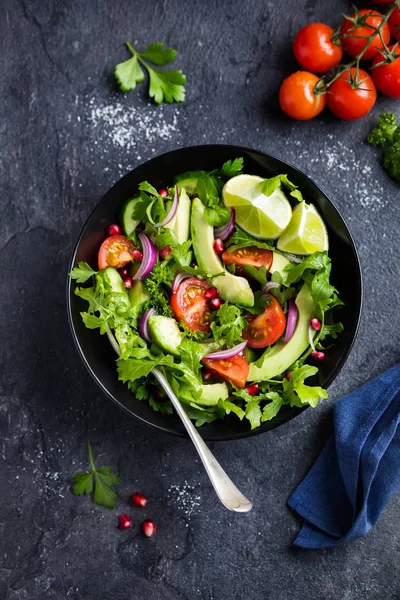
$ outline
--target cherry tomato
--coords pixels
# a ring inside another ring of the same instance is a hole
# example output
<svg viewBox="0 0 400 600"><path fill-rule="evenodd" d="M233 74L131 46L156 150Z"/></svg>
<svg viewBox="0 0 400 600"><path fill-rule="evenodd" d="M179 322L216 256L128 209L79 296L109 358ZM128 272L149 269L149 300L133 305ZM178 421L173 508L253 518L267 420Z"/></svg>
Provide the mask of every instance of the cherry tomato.
<svg viewBox="0 0 400 600"><path fill-rule="evenodd" d="M361 9L359 12L361 19L360 24L355 23L348 19L345 19L341 27L341 34L345 37L341 37L341 44L350 56L355 57L361 52L367 43L366 38L373 33L373 28L378 27L384 18L382 14L377 11L370 9ZM381 38L379 34L375 35L372 42L363 55L362 59L365 60L373 59L378 53L378 49L385 48L382 39L386 45L390 39L390 30L387 22L381 30ZM356 16L354 12L350 17L355 20Z"/></svg>
<svg viewBox="0 0 400 600"><path fill-rule="evenodd" d="M286 317L277 299L269 293L268 295L272 301L266 307L263 313L259 315L248 315L247 320L248 324L242 335L244 339L248 341L248 347L253 348L262 348L273 344L283 335L286 325Z"/></svg>
<svg viewBox="0 0 400 600"><path fill-rule="evenodd" d="M336 44L332 42L333 29L324 23L316 22L305 26L296 34L293 44L294 55L298 63L304 68L312 72L321 73L328 71L341 62L343 53L341 48Z"/></svg>
<svg viewBox="0 0 400 600"><path fill-rule="evenodd" d="M236 387L241 388L245 387L249 371L249 366L246 360L238 354L232 358L220 360L208 359L204 357L202 360L203 364L213 373L222 380L233 383Z"/></svg>
<svg viewBox="0 0 400 600"><path fill-rule="evenodd" d="M202 331L210 331L210 318L211 308L208 300L205 294L206 290L210 289L208 283L195 277L184 280L172 295L170 301L176 319L185 323L187 327L193 331L197 330Z"/></svg>
<svg viewBox="0 0 400 600"><path fill-rule="evenodd" d="M279 92L279 102L282 110L291 117L300 120L306 120L314 118L322 111L326 104L326 95L322 90L318 91L318 86L320 81L318 77L311 73L303 71L297 71L285 79L282 83Z"/></svg>
<svg viewBox="0 0 400 600"><path fill-rule="evenodd" d="M110 267L121 268L133 261L135 248L133 242L123 235L112 235L104 240L100 248L98 255L98 264L100 270Z"/></svg>
<svg viewBox="0 0 400 600"><path fill-rule="evenodd" d="M327 101L329 109L338 117L347 120L352 120L360 118L368 114L376 102L377 92L374 84L368 73L359 68L358 73L359 88L353 83L356 76L356 68L352 68L348 71L344 72L329 88Z"/></svg>
<svg viewBox="0 0 400 600"><path fill-rule="evenodd" d="M271 266L273 257L272 252L267 249L261 249L255 246L250 246L248 247L238 248L230 252L229 249L224 252L222 256L223 261L228 265L233 264L237 265L239 267L244 267L245 265L252 266L259 268L264 265L266 268L267 273ZM245 268L237 268L235 272L246 273Z"/></svg>
<svg viewBox="0 0 400 600"><path fill-rule="evenodd" d="M373 80L379 91L390 97L400 97L400 49L398 46L395 51L395 55L399 58L395 58L392 62L380 65L371 70ZM378 64L385 59L380 55L375 58L372 65ZM388 50L392 51L395 46L390 46Z"/></svg>
<svg viewBox="0 0 400 600"><path fill-rule="evenodd" d="M391 33L396 40L400 42L400 7L395 7L392 13L389 18L388 22L390 29Z"/></svg>

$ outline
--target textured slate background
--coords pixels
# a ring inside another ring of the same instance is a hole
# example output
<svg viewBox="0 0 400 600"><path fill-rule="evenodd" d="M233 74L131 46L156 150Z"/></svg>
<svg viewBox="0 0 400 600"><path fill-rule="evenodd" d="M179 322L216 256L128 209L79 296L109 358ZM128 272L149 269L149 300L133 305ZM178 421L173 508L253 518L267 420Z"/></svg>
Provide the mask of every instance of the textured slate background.
<svg viewBox="0 0 400 600"><path fill-rule="evenodd" d="M203 1L43 0L1 0L0 70L2 75L0 111L1 311L0 433L3 463L0 472L0 599L9 600L79 599L94 600L137 598L173 600L306 599L400 599L400 575L398 569L400 498L394 499L374 532L367 538L327 552L296 551L290 544L300 525L284 502L307 471L329 435L333 401L395 363L399 359L398 268L399 189L380 169L376 151L362 142L380 110L395 108L396 102L381 99L368 119L349 124L324 116L310 123L295 123L280 115L275 95L281 79L295 68L289 44L298 28L313 19L335 24L341 11L349 10L347 1L290 0L284 3L262 0ZM73 345L66 318L64 294L67 260L83 222L101 196L121 175L152 156L177 147L205 142L231 142L263 149L295 163L317 181L337 202L355 237L362 259L365 287L365 306L359 336L348 362L330 390L330 400L270 434L234 443L210 445L236 482L254 502L254 511L247 516L229 514L217 501L189 442L164 435L128 418L100 393L81 363ZM179 49L179 66L188 76L188 98L184 104L157 108L147 103L143 87L126 96L116 92L111 75L114 64L126 56L123 44L128 39L140 48L157 39ZM95 506L86 498L74 498L69 489L70 475L87 467L86 439L91 438L97 460L113 466L122 477L118 510L110 511ZM128 498L138 488L151 498L146 513L159 523L158 535L147 541L137 528L144 512L129 510ZM116 529L118 513L130 511L136 526L126 533Z"/></svg>

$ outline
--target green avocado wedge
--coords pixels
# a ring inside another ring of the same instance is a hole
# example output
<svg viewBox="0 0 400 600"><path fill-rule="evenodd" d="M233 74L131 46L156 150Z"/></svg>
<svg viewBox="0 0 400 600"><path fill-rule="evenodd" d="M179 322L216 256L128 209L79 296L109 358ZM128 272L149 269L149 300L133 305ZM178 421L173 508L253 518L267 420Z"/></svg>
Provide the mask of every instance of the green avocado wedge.
<svg viewBox="0 0 400 600"><path fill-rule="evenodd" d="M213 279L213 284L218 290L222 299L231 303L250 307L254 305L254 295L247 280L244 278L233 275L226 270L218 256L215 252L213 247L214 241L214 228L209 224L205 218L205 207L199 198L194 198L192 203L191 224L191 233L193 244L193 249L200 269L212 275L220 273L225 274Z"/></svg>
<svg viewBox="0 0 400 600"><path fill-rule="evenodd" d="M293 335L289 342L285 344L282 340L277 342L273 347L267 349L261 357L255 362L250 364L248 381L262 381L274 378L284 373L305 351L309 345L309 340L308 333L310 320L315 314L316 306L312 298L310 289L308 285L304 284L299 293L295 301L299 312L297 325Z"/></svg>
<svg viewBox="0 0 400 600"><path fill-rule="evenodd" d="M180 192L178 206L176 214L172 220L164 227L173 231L177 238L179 244L182 244L189 240L190 224L191 201L184 188Z"/></svg>

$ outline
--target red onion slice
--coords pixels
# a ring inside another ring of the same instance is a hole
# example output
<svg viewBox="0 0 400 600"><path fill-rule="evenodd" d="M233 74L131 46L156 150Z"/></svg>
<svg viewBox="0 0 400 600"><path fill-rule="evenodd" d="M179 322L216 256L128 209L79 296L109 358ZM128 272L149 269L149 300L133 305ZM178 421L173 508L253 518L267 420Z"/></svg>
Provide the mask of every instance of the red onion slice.
<svg viewBox="0 0 400 600"><path fill-rule="evenodd" d="M154 245L148 237L139 231L138 236L142 245L143 256L141 264L137 272L132 278L135 280L139 280L143 279L151 272L154 267L157 257L157 253L156 249Z"/></svg>
<svg viewBox="0 0 400 600"><path fill-rule="evenodd" d="M175 216L178 208L179 198L179 193L178 186L175 186L175 191L173 203L169 212L163 221L154 225L154 227L162 227L168 224Z"/></svg>
<svg viewBox="0 0 400 600"><path fill-rule="evenodd" d="M262 289L263 293L267 293L270 289L277 288L278 288L280 284L278 282L270 281L268 282L262 286Z"/></svg>
<svg viewBox="0 0 400 600"><path fill-rule="evenodd" d="M190 274L185 272L179 272L181 273L177 273L173 280L172 285L172 293L175 293L179 286L182 281L188 278L192 277L194 276Z"/></svg>
<svg viewBox="0 0 400 600"><path fill-rule="evenodd" d="M214 238L216 239L220 239L223 241L227 239L231 234L234 228L235 222L235 209L231 207L231 211L230 218L228 222L228 223L216 229L214 229Z"/></svg>
<svg viewBox="0 0 400 600"><path fill-rule="evenodd" d="M229 349L221 351L217 351L207 355L204 358L216 360L220 359L228 359L232 358L242 352L247 345L247 340Z"/></svg>
<svg viewBox="0 0 400 600"><path fill-rule="evenodd" d="M284 341L286 343L288 343L292 337L296 327L298 316L298 309L292 297L289 301L289 305L287 319L286 331Z"/></svg>
<svg viewBox="0 0 400 600"><path fill-rule="evenodd" d="M146 341L150 343L152 342L152 341L149 330L148 321L150 316L153 315L157 314L154 308L151 308L146 311L140 318L138 322L138 330L141 337Z"/></svg>

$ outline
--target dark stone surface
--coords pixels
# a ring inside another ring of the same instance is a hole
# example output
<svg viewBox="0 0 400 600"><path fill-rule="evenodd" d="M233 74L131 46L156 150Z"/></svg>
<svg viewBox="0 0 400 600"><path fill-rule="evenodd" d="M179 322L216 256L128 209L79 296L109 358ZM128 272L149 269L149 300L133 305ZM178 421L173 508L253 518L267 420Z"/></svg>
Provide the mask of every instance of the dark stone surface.
<svg viewBox="0 0 400 600"><path fill-rule="evenodd" d="M295 123L281 116L275 94L282 78L295 68L289 43L297 29L308 21L323 19L334 26L347 1L290 0L283 5L270 1L123 1L1 0L0 62L2 77L0 112L1 308L0 433L3 463L0 473L0 598L7 600L79 599L220 600L309 598L355 600L400 598L400 576L398 568L400 499L394 498L375 530L366 538L331 551L303 552L290 546L300 523L285 505L287 498L309 468L329 434L333 401L399 360L398 267L399 188L381 171L375 150L362 142L380 111L397 108L396 101L380 99L372 114L361 122L344 123L325 115L310 123ZM247 517L228 513L217 501L190 442L161 434L126 417L97 389L75 351L66 319L64 293L67 261L83 222L103 193L125 172L152 156L180 146L207 142L230 142L256 147L293 162L317 181L337 203L350 226L361 254L365 286L365 306L359 335L348 362L330 390L330 400L279 429L254 439L209 445L237 483L254 502L254 510ZM143 86L126 96L116 92L111 76L113 65L125 58L123 43L128 39L140 47L159 39L179 49L179 66L188 76L188 99L183 105L156 107L146 101ZM86 498L74 498L68 489L72 473L87 468L86 439L91 438L98 463L112 464L122 478L119 507L112 512L95 506ZM154 517L160 529L152 540L142 538L137 525L143 515ZM150 496L148 511L130 510L127 500L136 488ZM128 511L136 521L133 529L123 533L116 528L118 513Z"/></svg>

